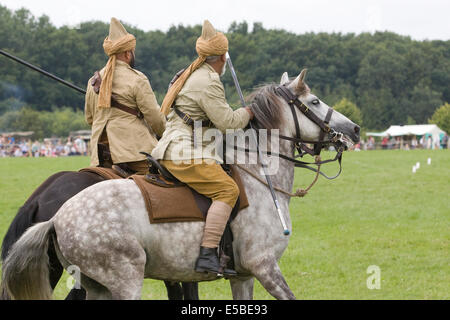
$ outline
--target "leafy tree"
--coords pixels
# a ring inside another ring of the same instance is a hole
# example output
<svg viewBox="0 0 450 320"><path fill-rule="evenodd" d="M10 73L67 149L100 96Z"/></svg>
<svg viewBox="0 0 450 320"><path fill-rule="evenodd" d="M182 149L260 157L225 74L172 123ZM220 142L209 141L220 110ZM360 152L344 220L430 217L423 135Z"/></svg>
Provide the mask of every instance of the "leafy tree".
<svg viewBox="0 0 450 320"><path fill-rule="evenodd" d="M309 68L307 81L313 92L330 105L335 105L345 98L357 105L360 110L364 126L371 130L382 130L392 124L425 123L445 100L450 102L450 41L418 41L390 32L363 33L359 34L323 33L312 33L296 34L279 29L265 29L262 23L256 22L250 27L246 21L232 23L226 33L229 40L230 51L243 92L247 94L262 84L278 82L283 72L288 72L291 77L298 75L302 68ZM5 50L83 88L94 72L104 67L108 58L102 49L102 43L109 30L109 24L98 21L82 22L79 29L64 27L56 28L47 16L35 17L26 9L13 11L0 5L0 48ZM187 66L196 58L195 43L201 32L201 25L189 26L177 25L164 32L158 30L144 31L126 24L126 28L137 37L136 68L148 76L157 99L161 103L174 74ZM37 73L0 56L0 115L16 111L25 105L31 110L50 112L64 106L82 112L84 105L84 96ZM231 76L228 72L222 79L230 106L240 104Z"/></svg>
<svg viewBox="0 0 450 320"><path fill-rule="evenodd" d="M342 100L337 103L334 107L334 109L344 115L355 123L361 126L363 122L363 120L361 112L359 108L353 103L345 98L342 99Z"/></svg>
<svg viewBox="0 0 450 320"><path fill-rule="evenodd" d="M74 111L69 108L55 109L50 112L46 111L38 111L31 109L28 105L17 111L9 111L0 116L0 132L19 131L34 131L34 137L39 139L51 137L61 137L68 136L70 132L79 130L88 129L88 125L85 123L83 111Z"/></svg>
<svg viewBox="0 0 450 320"><path fill-rule="evenodd" d="M450 133L450 105L449 103L445 103L445 104L438 108L433 115L428 121L431 124L435 124L440 128L445 131L445 132Z"/></svg>
<svg viewBox="0 0 450 320"><path fill-rule="evenodd" d="M18 99L12 97L1 101L0 102L0 114L2 114L9 111L17 111L21 109L21 108L25 106L25 102L21 101Z"/></svg>

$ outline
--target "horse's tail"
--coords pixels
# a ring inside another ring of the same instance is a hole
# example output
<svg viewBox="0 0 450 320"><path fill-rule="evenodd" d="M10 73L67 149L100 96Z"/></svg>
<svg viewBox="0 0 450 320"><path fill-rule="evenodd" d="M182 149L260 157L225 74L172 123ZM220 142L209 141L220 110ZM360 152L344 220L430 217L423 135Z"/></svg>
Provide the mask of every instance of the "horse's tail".
<svg viewBox="0 0 450 320"><path fill-rule="evenodd" d="M20 208L16 216L12 222L2 242L1 255L1 260L5 262L8 253L14 244L25 232L29 228L33 225L33 219L39 207L37 200L33 200ZM4 287L2 285L0 295L0 300L11 300L7 293Z"/></svg>
<svg viewBox="0 0 450 320"><path fill-rule="evenodd" d="M2 287L12 299L21 300L40 300L51 299L52 295L52 289L49 280L49 260L47 252L48 250L49 237L54 230L53 222L51 220L46 222L40 223L28 229L25 233L11 248L3 264L2 281Z"/></svg>
<svg viewBox="0 0 450 320"><path fill-rule="evenodd" d="M2 242L1 258L3 262L6 258L10 249L13 245L25 232L29 228L33 225L33 220L35 215L39 208L38 201L34 200L29 203L27 203L19 209L17 214L10 226Z"/></svg>
<svg viewBox="0 0 450 320"><path fill-rule="evenodd" d="M24 234L26 230L32 226L35 221L36 215L39 209L39 197L55 180L70 172L65 171L59 172L51 176L40 185L27 200L24 204L18 211L10 226L2 242L2 246L1 257L2 261L4 261L10 249L15 242Z"/></svg>

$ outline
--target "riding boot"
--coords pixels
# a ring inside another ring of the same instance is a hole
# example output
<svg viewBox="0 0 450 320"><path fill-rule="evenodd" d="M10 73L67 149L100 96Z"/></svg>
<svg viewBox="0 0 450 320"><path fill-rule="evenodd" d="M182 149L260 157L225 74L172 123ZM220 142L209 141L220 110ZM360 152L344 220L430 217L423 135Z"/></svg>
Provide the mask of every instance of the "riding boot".
<svg viewBox="0 0 450 320"><path fill-rule="evenodd" d="M226 276L235 276L238 274L234 270L222 267L220 264L217 252L217 248L210 248L200 247L200 254L196 262L195 267L195 272L204 272L217 274L219 276L225 275Z"/></svg>
<svg viewBox="0 0 450 320"><path fill-rule="evenodd" d="M225 266L221 266L217 253L218 246L231 213L232 209L227 203L220 201L213 201L207 215L202 242L200 250L200 254L197 260L195 268L196 272L209 272L224 275L233 276L237 274L234 270L226 269Z"/></svg>

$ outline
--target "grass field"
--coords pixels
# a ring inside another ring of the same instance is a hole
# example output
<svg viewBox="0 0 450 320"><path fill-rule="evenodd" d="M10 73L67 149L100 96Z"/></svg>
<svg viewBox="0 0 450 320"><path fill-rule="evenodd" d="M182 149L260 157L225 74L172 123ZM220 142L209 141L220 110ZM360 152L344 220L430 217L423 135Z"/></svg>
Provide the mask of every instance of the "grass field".
<svg viewBox="0 0 450 320"><path fill-rule="evenodd" d="M293 222L293 232L289 246L280 262L281 269L289 285L298 299L450 299L450 199L450 150L417 150L412 151L375 151L345 153L343 162L344 168L342 175L337 180L329 181L322 178L304 199L292 199L291 204L291 214ZM17 210L37 186L55 171L74 170L87 166L89 162L86 157L52 159L0 159L0 235L2 239ZM200 284L200 299L231 299L231 290L226 280ZM166 299L165 287L161 281L145 280L142 299ZM379 266L381 280L380 289L368 289L366 281L371 274L367 273L368 266ZM312 173L297 169L295 187L306 187L312 181ZM55 299L63 299L68 292L65 275L54 294ZM272 299L256 280L254 298L259 299ZM412 166L417 162L421 163L420 169L413 175ZM331 174L337 169L334 164L325 170ZM432 160L431 165L426 164L430 156Z"/></svg>

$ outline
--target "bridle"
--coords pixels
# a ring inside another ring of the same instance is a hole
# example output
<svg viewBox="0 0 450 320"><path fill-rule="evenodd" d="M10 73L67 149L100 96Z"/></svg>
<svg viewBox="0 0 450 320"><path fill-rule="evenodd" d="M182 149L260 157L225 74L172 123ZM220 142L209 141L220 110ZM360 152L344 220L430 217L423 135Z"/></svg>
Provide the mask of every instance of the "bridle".
<svg viewBox="0 0 450 320"><path fill-rule="evenodd" d="M328 125L330 121L334 110L330 107L324 120L322 120L315 114L288 89L286 85L281 85L274 90L289 104L294 120L296 132L296 137L294 138L284 136L280 136L280 138L293 141L296 145L297 150L301 156L307 153L313 156L316 155L320 155L323 146L325 135L328 134L331 142L336 142L343 136L342 133L338 133ZM321 130L319 138L319 141L306 141L300 138L300 127L297 116L297 109L305 115L310 120L318 126ZM304 144L307 143L314 144L314 150Z"/></svg>
<svg viewBox="0 0 450 320"><path fill-rule="evenodd" d="M335 131L329 124L334 110L330 107L324 120L322 120L313 112L296 96L292 93L286 85L281 85L275 88L275 92L287 102L290 107L294 119L296 134L295 132L295 137L291 137L280 135L278 137L283 140L287 140L293 142L298 155L291 157L286 155L274 153L268 151L267 154L273 156L277 156L283 159L294 163L296 167L306 168L307 169L320 174L330 180L337 178L342 173L342 155L345 149L344 145L342 143L337 149L337 153L334 159L324 160L326 161L307 162L296 160L307 154L314 156L319 156L325 143L334 143L335 145L342 141L343 137L343 133ZM306 117L318 126L321 130L318 141L309 141L301 139L300 126L297 115L297 110L306 116ZM339 172L334 177L329 177L318 169L312 168L311 165L315 165L319 166L323 164L334 162L334 161L338 161L339 165ZM313 144L315 148L311 149L305 144ZM244 149L249 153L253 150ZM329 140L325 140L326 134ZM257 104L255 101L251 104Z"/></svg>

